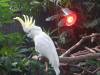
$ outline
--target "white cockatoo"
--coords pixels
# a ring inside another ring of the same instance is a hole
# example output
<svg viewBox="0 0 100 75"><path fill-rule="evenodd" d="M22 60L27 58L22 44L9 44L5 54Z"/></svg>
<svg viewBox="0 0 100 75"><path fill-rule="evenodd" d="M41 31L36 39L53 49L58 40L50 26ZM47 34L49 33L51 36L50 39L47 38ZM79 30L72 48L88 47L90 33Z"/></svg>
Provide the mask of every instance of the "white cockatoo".
<svg viewBox="0 0 100 75"><path fill-rule="evenodd" d="M20 17L18 17L14 18L14 19L19 21L21 24L24 31L25 32L26 32L28 37L32 38L33 42L34 40L35 45L35 49L38 53L39 52L40 55L45 57L48 58L49 62L54 69L54 70L56 74L57 75L61 74L60 73L59 67L60 63L59 65L59 59L58 55L56 51L56 48L52 40L46 33L42 31L41 27L35 25L35 19L33 23L33 18L31 17L29 17L25 15L23 15L24 19L23 21Z"/></svg>

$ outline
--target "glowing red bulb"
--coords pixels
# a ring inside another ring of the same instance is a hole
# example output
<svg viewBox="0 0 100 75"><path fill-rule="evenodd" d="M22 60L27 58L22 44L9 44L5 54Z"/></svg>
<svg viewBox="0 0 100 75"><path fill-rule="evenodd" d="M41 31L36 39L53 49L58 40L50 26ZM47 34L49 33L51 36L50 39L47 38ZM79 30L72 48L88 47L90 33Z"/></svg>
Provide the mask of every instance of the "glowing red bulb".
<svg viewBox="0 0 100 75"><path fill-rule="evenodd" d="M70 23L72 23L74 19L73 20L73 16L68 16L67 18L67 22Z"/></svg>
<svg viewBox="0 0 100 75"><path fill-rule="evenodd" d="M67 26L71 26L74 25L77 19L76 13L72 13L66 16L65 17L65 23Z"/></svg>

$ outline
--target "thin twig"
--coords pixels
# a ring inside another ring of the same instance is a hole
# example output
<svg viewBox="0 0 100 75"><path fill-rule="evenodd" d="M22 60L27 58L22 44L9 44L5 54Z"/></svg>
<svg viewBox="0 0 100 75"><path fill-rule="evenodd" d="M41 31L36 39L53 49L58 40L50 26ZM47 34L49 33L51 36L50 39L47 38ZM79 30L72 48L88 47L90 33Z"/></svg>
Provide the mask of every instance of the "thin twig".
<svg viewBox="0 0 100 75"><path fill-rule="evenodd" d="M100 52L100 46L96 46L94 49L95 51Z"/></svg>
<svg viewBox="0 0 100 75"><path fill-rule="evenodd" d="M76 65L70 64L68 65L71 67L75 67L80 69L84 71L84 72L88 72L88 73L92 74L92 72L82 67Z"/></svg>
<svg viewBox="0 0 100 75"><path fill-rule="evenodd" d="M83 51L79 51L70 55L70 56L74 56L72 57L83 55L91 53L92 52L85 50L81 50Z"/></svg>
<svg viewBox="0 0 100 75"><path fill-rule="evenodd" d="M96 53L94 50L88 47L85 47L85 49L93 53Z"/></svg>
<svg viewBox="0 0 100 75"><path fill-rule="evenodd" d="M64 56L69 54L71 52L83 42L83 39L80 40L80 41L70 48L64 53L59 57L64 57Z"/></svg>
<svg viewBox="0 0 100 75"><path fill-rule="evenodd" d="M100 71L100 67L98 67L95 71L91 72L94 74L99 71Z"/></svg>

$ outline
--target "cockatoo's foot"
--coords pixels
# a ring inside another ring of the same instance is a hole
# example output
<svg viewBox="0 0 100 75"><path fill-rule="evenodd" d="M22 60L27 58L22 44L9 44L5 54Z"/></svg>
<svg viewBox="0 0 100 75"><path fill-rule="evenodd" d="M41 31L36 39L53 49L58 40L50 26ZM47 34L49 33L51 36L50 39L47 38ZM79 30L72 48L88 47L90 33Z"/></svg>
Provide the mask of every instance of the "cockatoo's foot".
<svg viewBox="0 0 100 75"><path fill-rule="evenodd" d="M42 60L42 56L38 55L34 55L32 58L32 59L41 61Z"/></svg>
<svg viewBox="0 0 100 75"><path fill-rule="evenodd" d="M36 55L32 56L33 61L34 60L37 60L43 62L44 63L45 62L49 62L49 61L46 57L39 55Z"/></svg>
<svg viewBox="0 0 100 75"><path fill-rule="evenodd" d="M38 54L38 60L41 61L42 59L42 55L40 54Z"/></svg>
<svg viewBox="0 0 100 75"><path fill-rule="evenodd" d="M33 60L38 60L40 58L36 55L35 55L33 56L32 57Z"/></svg>
<svg viewBox="0 0 100 75"><path fill-rule="evenodd" d="M39 55L40 56L34 55L32 58L32 59L42 61L40 62L44 62L45 66L45 70L44 70L47 74L48 70L48 59L43 56Z"/></svg>
<svg viewBox="0 0 100 75"><path fill-rule="evenodd" d="M48 62L45 62L45 72L48 72Z"/></svg>

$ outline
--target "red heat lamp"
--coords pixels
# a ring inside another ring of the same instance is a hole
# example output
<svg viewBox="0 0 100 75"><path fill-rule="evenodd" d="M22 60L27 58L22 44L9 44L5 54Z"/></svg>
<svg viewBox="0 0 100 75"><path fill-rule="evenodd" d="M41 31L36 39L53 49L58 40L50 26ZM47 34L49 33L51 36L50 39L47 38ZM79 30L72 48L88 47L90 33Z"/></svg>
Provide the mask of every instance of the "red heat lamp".
<svg viewBox="0 0 100 75"><path fill-rule="evenodd" d="M60 16L63 17L58 23L58 26L71 26L75 25L77 18L77 17L76 13L72 11L67 8L61 8L61 12ZM59 14L51 16L47 18L46 17L46 21L51 21L58 18Z"/></svg>
<svg viewBox="0 0 100 75"><path fill-rule="evenodd" d="M77 17L76 13L72 11L67 8L63 9L62 10L64 14L64 16L63 20L65 24L65 26L72 26L76 23Z"/></svg>

